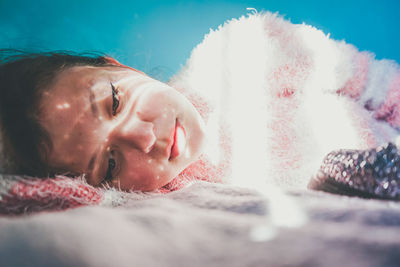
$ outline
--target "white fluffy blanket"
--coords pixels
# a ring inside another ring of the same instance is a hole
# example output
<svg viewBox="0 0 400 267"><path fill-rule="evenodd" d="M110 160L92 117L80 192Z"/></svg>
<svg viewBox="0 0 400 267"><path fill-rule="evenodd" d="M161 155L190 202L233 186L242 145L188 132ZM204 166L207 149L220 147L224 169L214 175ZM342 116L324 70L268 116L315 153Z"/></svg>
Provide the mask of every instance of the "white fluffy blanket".
<svg viewBox="0 0 400 267"><path fill-rule="evenodd" d="M194 50L185 68L169 82L193 100L206 120L210 132L218 138L209 141L205 160L217 167L229 160L232 171L223 173L232 183L257 188L253 190L231 185L196 182L182 189L166 194L123 193L115 190L92 188L82 181L63 178L42 181L4 176L0 184L0 210L4 213L17 213L47 209L62 209L84 205L88 206L60 212L44 212L28 216L12 217L0 216L0 266L339 266L397 266L400 261L399 204L395 202L352 198L298 189L282 191L272 187L265 187L266 181L281 185L303 186L316 171L325 153L337 148L367 148L396 137L399 124L398 110L400 81L399 68L395 63L387 60L376 61L370 53L357 51L353 46L332 40L321 32L307 25L294 25L274 15L268 13L253 15L230 21L205 37L204 41ZM220 146L231 139L232 147Z"/></svg>
<svg viewBox="0 0 400 267"><path fill-rule="evenodd" d="M268 181L281 186L294 186L304 188L310 178L318 169L325 155L336 149L364 149L377 146L388 141L392 141L397 137L400 124L400 69L396 62L385 60L376 60L371 52L360 52L352 45L330 39L328 35L308 25L294 25L275 14L266 13L246 16L230 21L209 33L193 51L185 67L171 79L170 84L188 95L195 103L198 98L203 101L199 105L211 136L221 135L219 139L211 140L207 152L214 164L218 165L227 158L231 159L232 172L227 180L234 183L258 188ZM232 144L228 154L222 148L226 143L227 135ZM221 134L224 127L229 129Z"/></svg>

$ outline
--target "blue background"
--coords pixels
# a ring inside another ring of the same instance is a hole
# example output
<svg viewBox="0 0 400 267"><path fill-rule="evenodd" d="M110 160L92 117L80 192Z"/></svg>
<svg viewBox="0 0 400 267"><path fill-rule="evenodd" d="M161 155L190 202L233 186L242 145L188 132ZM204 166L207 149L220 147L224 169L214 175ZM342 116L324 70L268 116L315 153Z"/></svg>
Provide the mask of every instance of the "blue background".
<svg viewBox="0 0 400 267"><path fill-rule="evenodd" d="M104 52L114 57L123 63L142 70L159 79L164 80L179 70L189 56L193 47L201 41L210 28L215 28L227 20L247 13L246 8L253 7L259 11L266 10L279 13L294 23L306 22L330 34L332 38L346 41L355 45L361 50L373 51L378 59L387 58L400 62L400 0L339 0L325 1L273 0L223 1L219 0L209 1L148 1L99 0L95 1L63 0L0 0L0 48L15 48L31 51L70 50L79 52L88 51Z"/></svg>

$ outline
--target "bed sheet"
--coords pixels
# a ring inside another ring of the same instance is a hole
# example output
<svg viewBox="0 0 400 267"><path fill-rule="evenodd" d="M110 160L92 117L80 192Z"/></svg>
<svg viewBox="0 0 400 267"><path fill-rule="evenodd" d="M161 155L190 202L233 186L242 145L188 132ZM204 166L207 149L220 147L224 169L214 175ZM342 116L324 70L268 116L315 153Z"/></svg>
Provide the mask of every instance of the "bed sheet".
<svg viewBox="0 0 400 267"><path fill-rule="evenodd" d="M286 212L272 197L258 191L229 185L208 183L199 181L183 189L167 194L141 194L131 193L125 204L119 207L87 206L60 212L44 212L26 216L8 217L0 217L0 266L175 266L357 266L400 266L400 203L391 201L362 199L306 190L287 191L283 194L296 202L297 206L306 216L306 220L301 224L289 227L274 223L273 214L276 210Z"/></svg>

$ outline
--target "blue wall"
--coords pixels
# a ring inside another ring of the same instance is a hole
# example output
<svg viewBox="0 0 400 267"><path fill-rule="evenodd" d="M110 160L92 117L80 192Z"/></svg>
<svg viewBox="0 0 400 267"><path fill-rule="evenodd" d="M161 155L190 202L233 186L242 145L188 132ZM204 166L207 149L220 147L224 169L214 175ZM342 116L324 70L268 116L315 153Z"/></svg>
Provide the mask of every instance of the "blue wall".
<svg viewBox="0 0 400 267"><path fill-rule="evenodd" d="M165 80L182 66L190 54L191 49L202 40L203 36L211 28L215 28L226 20L246 13L246 7L253 7L259 10L277 11L295 23L305 22L321 29L326 33L331 33L331 37L352 43L362 50L369 50L375 53L379 59L388 58L400 62L400 0L338 0L326 1L304 0L224 1L220 0L196 1L108 0L87 1L81 0L0 0L0 48L17 48L32 51L54 50L99 51L113 56L122 62L142 70L160 79Z"/></svg>

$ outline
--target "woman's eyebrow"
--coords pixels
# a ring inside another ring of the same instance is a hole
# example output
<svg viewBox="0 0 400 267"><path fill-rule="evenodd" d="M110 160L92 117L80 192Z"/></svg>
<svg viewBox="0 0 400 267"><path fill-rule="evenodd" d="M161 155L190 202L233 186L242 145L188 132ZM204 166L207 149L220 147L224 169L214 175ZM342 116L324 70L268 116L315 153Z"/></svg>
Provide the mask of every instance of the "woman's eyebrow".
<svg viewBox="0 0 400 267"><path fill-rule="evenodd" d="M87 173L91 176L92 172L93 174L94 165L96 161L99 150L98 147L92 155L88 163L87 169Z"/></svg>
<svg viewBox="0 0 400 267"><path fill-rule="evenodd" d="M89 96L90 106L93 116L96 117L98 116L98 108L96 103L95 102L95 95L93 91L93 88L91 87L87 87L87 88L89 91Z"/></svg>

